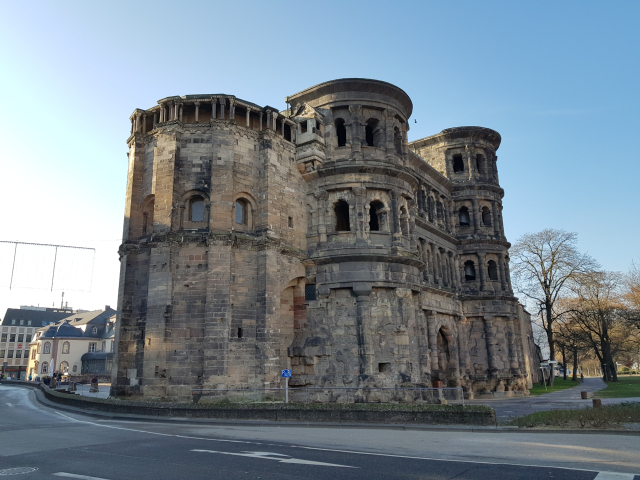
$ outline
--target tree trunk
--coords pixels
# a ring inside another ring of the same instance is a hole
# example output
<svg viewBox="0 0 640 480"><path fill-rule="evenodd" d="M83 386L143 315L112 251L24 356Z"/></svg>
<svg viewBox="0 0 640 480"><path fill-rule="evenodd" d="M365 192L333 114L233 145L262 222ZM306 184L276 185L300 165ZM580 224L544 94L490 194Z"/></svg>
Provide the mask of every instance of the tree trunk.
<svg viewBox="0 0 640 480"><path fill-rule="evenodd" d="M566 381L567 379L567 369L566 352L566 348L564 344L561 347L562 351L563 363L563 380Z"/></svg>
<svg viewBox="0 0 640 480"><path fill-rule="evenodd" d="M578 359L577 361L578 353L578 348L574 346L573 349L573 370L572 381L577 381Z"/></svg>

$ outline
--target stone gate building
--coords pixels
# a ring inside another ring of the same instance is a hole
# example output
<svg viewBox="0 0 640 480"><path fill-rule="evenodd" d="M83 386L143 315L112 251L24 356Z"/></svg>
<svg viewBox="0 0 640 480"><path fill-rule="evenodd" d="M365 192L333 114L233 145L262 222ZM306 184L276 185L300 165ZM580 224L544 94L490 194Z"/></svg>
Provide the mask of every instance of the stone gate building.
<svg viewBox="0 0 640 480"><path fill-rule="evenodd" d="M463 386L469 396L526 394L531 372L531 320L513 295L509 274L509 259L501 212L504 190L499 186L496 153L502 139L496 131L479 127L457 127L410 143L407 139L412 103L405 91L385 82L363 79L341 79L320 84L286 98L288 108L284 113L224 94L165 97L150 109L133 111L129 151L129 165L118 306L117 363L112 379L112 394L189 399L192 389L276 387L282 385L281 369L292 368L291 386L430 386L438 380L449 386Z"/></svg>

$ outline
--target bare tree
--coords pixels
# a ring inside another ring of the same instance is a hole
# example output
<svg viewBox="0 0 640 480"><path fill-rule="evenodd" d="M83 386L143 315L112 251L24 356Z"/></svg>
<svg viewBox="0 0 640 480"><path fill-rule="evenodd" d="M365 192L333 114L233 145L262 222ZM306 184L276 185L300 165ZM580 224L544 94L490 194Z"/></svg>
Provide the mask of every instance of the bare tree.
<svg viewBox="0 0 640 480"><path fill-rule="evenodd" d="M625 324L626 318L621 287L623 283L623 276L616 272L595 272L583 275L575 285L576 298L574 300L574 307L569 314L572 322L583 332L602 366L604 379L610 381L617 381L617 370L614 356L625 353L628 348Z"/></svg>
<svg viewBox="0 0 640 480"><path fill-rule="evenodd" d="M524 295L541 309L543 327L546 334L551 360L555 360L554 325L557 319L561 317L562 312L556 311L556 304L559 299L566 295L572 282L580 275L591 272L598 267L598 263L588 255L580 252L577 247L577 234L553 229L546 229L537 233L528 233L519 238L510 251L514 281L517 291Z"/></svg>

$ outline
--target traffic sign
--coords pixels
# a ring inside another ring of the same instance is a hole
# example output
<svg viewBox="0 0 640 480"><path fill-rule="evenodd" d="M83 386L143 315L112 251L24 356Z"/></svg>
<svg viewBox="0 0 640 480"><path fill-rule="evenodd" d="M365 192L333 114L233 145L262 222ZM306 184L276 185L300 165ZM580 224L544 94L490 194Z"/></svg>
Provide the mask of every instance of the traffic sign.
<svg viewBox="0 0 640 480"><path fill-rule="evenodd" d="M283 370L282 371L282 377L285 378L290 378L292 375L291 370L287 369Z"/></svg>

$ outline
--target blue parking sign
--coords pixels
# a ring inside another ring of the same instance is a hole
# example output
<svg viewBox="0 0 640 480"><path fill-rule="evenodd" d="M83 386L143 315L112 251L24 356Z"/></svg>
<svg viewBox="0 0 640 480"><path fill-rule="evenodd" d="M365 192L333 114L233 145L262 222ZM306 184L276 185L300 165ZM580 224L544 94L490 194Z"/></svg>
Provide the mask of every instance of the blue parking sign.
<svg viewBox="0 0 640 480"><path fill-rule="evenodd" d="M287 378L292 376L291 371L292 370L286 369L284 370L282 370L282 376L283 378Z"/></svg>

